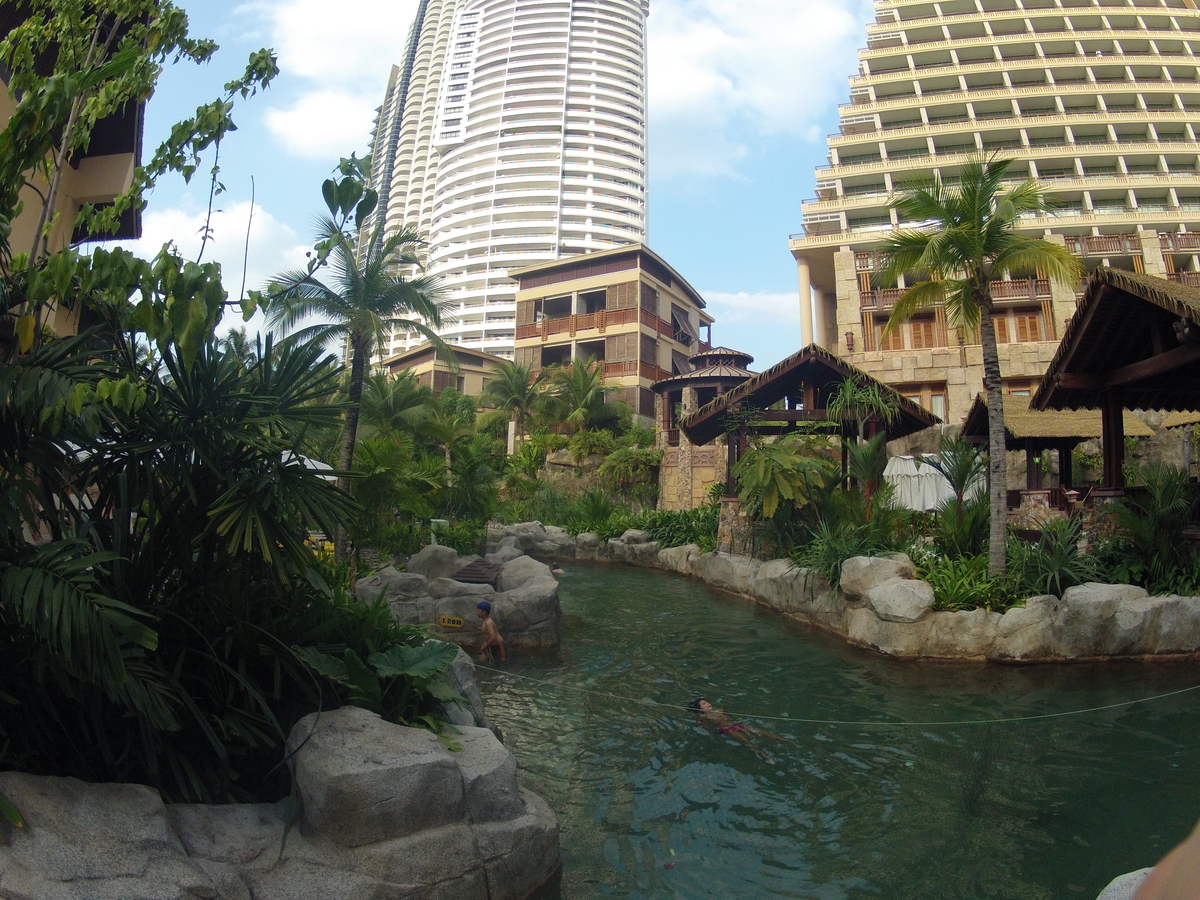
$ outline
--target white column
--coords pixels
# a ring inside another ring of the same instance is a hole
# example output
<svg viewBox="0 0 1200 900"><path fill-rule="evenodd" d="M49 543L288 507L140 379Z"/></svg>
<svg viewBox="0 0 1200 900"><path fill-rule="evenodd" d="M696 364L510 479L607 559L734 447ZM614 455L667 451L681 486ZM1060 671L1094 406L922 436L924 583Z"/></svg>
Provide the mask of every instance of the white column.
<svg viewBox="0 0 1200 900"><path fill-rule="evenodd" d="M801 320L801 337L800 346L804 347L811 343L815 342L813 313L812 309L810 269L807 260L803 258L797 258L799 285L799 296Z"/></svg>
<svg viewBox="0 0 1200 900"><path fill-rule="evenodd" d="M822 348L829 349L828 334L823 290L813 289L814 324L814 341Z"/></svg>

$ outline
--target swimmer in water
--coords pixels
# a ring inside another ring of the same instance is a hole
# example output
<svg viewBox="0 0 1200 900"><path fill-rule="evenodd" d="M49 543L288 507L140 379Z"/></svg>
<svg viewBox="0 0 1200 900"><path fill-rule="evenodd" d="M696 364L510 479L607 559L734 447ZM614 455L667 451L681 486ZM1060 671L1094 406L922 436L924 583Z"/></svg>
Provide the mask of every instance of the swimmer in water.
<svg viewBox="0 0 1200 900"><path fill-rule="evenodd" d="M693 701L688 708L699 714L697 723L720 735L728 736L744 744L767 762L774 763L774 759L759 749L750 739L749 734L766 737L796 745L794 741L777 734L733 721L725 711L716 708L706 699L701 697Z"/></svg>

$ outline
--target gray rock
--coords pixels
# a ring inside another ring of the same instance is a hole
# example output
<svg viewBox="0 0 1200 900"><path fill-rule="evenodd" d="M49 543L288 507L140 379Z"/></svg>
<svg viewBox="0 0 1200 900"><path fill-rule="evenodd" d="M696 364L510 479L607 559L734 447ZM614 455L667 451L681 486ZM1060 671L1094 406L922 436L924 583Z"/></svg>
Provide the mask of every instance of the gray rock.
<svg viewBox="0 0 1200 900"><path fill-rule="evenodd" d="M1095 900L1132 900L1138 889L1152 870L1150 867L1117 876L1102 891Z"/></svg>
<svg viewBox="0 0 1200 900"><path fill-rule="evenodd" d="M456 737L463 749L454 757L462 774L466 816L472 824L510 820L523 814L524 806L518 792L516 760L488 729L476 727L464 727Z"/></svg>
<svg viewBox="0 0 1200 900"><path fill-rule="evenodd" d="M1061 608L1061 602L1057 596L1044 595L1027 599L1024 607L1012 607L1000 617L996 627L996 637L990 654L991 658L1006 660L1033 661L1051 658L1051 628Z"/></svg>
<svg viewBox="0 0 1200 900"><path fill-rule="evenodd" d="M869 648L897 658L917 658L924 655L929 644L929 638L935 616L927 616L914 623L901 623L880 619L868 606L858 606L845 609L845 616L847 639L852 644Z"/></svg>
<svg viewBox="0 0 1200 900"><path fill-rule="evenodd" d="M573 544L574 540L566 529L558 526L543 526L547 536L546 539L557 543L569 543Z"/></svg>
<svg viewBox="0 0 1200 900"><path fill-rule="evenodd" d="M542 649L558 647L562 633L560 629L561 611L558 594L558 583L550 574L526 581L516 588L498 595L493 600L493 616L507 646L531 649Z"/></svg>
<svg viewBox="0 0 1200 900"><path fill-rule="evenodd" d="M982 659L988 657L996 636L1001 614L983 609L975 609L963 611L945 611L933 613L924 655L929 657L949 659L968 658ZM910 582L919 584L924 582Z"/></svg>
<svg viewBox="0 0 1200 900"><path fill-rule="evenodd" d="M870 589L894 578L911 579L915 577L915 567L910 559L904 554L895 554L888 557L855 557L845 560L842 565L840 588L843 594L852 601L863 601Z"/></svg>
<svg viewBox="0 0 1200 900"><path fill-rule="evenodd" d="M440 545L430 545L423 548L408 561L408 571L421 575L431 580L450 576L467 563L460 560L458 553L452 548Z"/></svg>
<svg viewBox="0 0 1200 900"><path fill-rule="evenodd" d="M753 558L713 552L698 555L692 560L691 573L713 586L737 593L749 595L754 578L762 562Z"/></svg>
<svg viewBox="0 0 1200 900"><path fill-rule="evenodd" d="M510 591L520 587L527 582L536 578L553 578L550 567L545 564L527 556L522 556L504 564L496 583L497 589L502 592Z"/></svg>
<svg viewBox="0 0 1200 900"><path fill-rule="evenodd" d="M638 542L628 543L622 540L609 540L607 548L608 556L612 560L635 566L657 568L659 563L658 557L659 545L655 542Z"/></svg>
<svg viewBox="0 0 1200 900"><path fill-rule="evenodd" d="M645 531L637 529L628 529L618 538L621 542L628 545L649 543L652 540L651 535Z"/></svg>
<svg viewBox="0 0 1200 900"><path fill-rule="evenodd" d="M576 547L582 549L597 549L603 546L604 543L599 534L592 532L585 532L576 536Z"/></svg>
<svg viewBox="0 0 1200 900"><path fill-rule="evenodd" d="M352 848L458 822L464 814L463 782L455 762L430 731L391 725L372 712L350 706L336 710L307 716L294 727L288 741L288 751L302 805L301 830L306 836Z"/></svg>
<svg viewBox="0 0 1200 900"><path fill-rule="evenodd" d="M526 554L521 549L515 546L501 546L494 551L487 553L484 558L487 562L502 565Z"/></svg>
<svg viewBox="0 0 1200 900"><path fill-rule="evenodd" d="M475 665L470 655L460 647L456 656L447 670L438 676L439 680L450 686L465 699L466 705L450 702L444 703L443 707L451 724L459 726L489 727L485 715L485 707L478 685Z"/></svg>
<svg viewBox="0 0 1200 900"><path fill-rule="evenodd" d="M700 554L700 547L694 543L686 545L659 550L658 554L659 566L668 571L680 574L688 574L692 559Z"/></svg>
<svg viewBox="0 0 1200 900"><path fill-rule="evenodd" d="M124 900L142 897L187 900L218 897L217 885L202 869L189 860L176 834L170 829L161 797L150 787L125 784L87 784L73 778L49 778L10 772L0 774L0 791L21 811L27 827L8 830L7 839L0 848L0 896L23 900Z"/></svg>
<svg viewBox="0 0 1200 900"><path fill-rule="evenodd" d="M866 590L865 597L868 606L878 618L885 621L901 623L914 623L930 612L935 599L933 588L926 582L895 577Z"/></svg>
<svg viewBox="0 0 1200 900"><path fill-rule="evenodd" d="M547 531L539 522L530 522L526 523L520 523L508 526L507 533L515 538L516 546L526 551L532 550L537 544L547 539Z"/></svg>
<svg viewBox="0 0 1200 900"><path fill-rule="evenodd" d="M438 578L429 582L428 594L434 598L465 596L479 597L495 593L495 589L489 584L472 584L461 582L448 578Z"/></svg>
<svg viewBox="0 0 1200 900"><path fill-rule="evenodd" d="M1148 592L1137 586L1090 583L1070 588L1064 592L1061 609L1052 630L1051 650L1054 655L1063 658L1096 658L1112 655L1124 655L1131 651L1135 638L1116 617L1119 608L1130 601L1146 598ZM1128 614L1124 624L1130 624Z"/></svg>
<svg viewBox="0 0 1200 900"><path fill-rule="evenodd" d="M364 602L372 602L381 596L388 602L399 599L409 599L428 594L428 580L422 575L411 572L401 572L392 566L388 566L371 575L358 580L355 589L356 598Z"/></svg>

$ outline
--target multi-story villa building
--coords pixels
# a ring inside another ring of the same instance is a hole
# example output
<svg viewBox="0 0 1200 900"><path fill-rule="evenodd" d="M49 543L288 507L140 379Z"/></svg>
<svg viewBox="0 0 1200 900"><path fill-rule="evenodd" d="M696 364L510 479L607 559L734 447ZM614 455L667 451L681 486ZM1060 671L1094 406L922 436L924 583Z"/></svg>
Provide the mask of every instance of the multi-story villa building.
<svg viewBox="0 0 1200 900"><path fill-rule="evenodd" d="M403 64L394 68L375 128L373 183L383 199L381 209L389 233L413 225L427 236L430 270L443 283L450 319L440 334L451 343L511 358L516 337L515 284L508 271L537 262L643 242L646 236L645 21L649 0L420 0ZM396 332L380 351L380 357L396 354L424 341L419 334Z"/></svg>
<svg viewBox="0 0 1200 900"><path fill-rule="evenodd" d="M692 371L691 356L711 349L711 316L705 309L705 301L673 268L648 248L639 245L573 258L537 264L512 272L519 283L516 306L516 362L536 370L577 360L602 365L606 381L617 389L610 399L621 400L651 425L655 416L655 395L650 385Z"/></svg>
<svg viewBox="0 0 1200 900"><path fill-rule="evenodd" d="M789 242L798 267L802 305L803 337L841 355L950 422L962 419L983 382L978 339L955 331L939 308L882 337L892 303L903 286L875 284L873 250L884 233L902 224L888 203L897 186L938 173L951 180L973 154L996 153L1016 159L1013 178L1037 177L1058 206L1052 215L1025 219L1022 229L1064 243L1090 266L1101 263L1200 284L1200 174L1197 170L1200 130L1200 14L1190 0L876 0L876 21L868 26L867 47L859 52L860 73L850 79L850 102L841 108L839 132L829 137L829 164L816 170L816 198L803 204L803 231ZM995 285L996 321L1003 376L1009 393L1025 394L1045 370L1075 304L1078 286L1022 277Z"/></svg>

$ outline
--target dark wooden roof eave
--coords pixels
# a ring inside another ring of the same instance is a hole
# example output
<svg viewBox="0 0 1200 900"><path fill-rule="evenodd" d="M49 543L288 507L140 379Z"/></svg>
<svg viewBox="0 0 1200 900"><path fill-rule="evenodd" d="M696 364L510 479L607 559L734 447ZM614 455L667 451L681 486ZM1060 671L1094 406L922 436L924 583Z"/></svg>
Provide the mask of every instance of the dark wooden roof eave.
<svg viewBox="0 0 1200 900"><path fill-rule="evenodd" d="M707 443L723 433L725 419L729 411L745 400L752 400L755 396L765 394L765 402L762 408L766 408L786 394L786 389L777 389L779 396L772 389L804 367L816 366L825 368L831 376L841 379L850 378L863 383L874 383L895 396L900 412L895 422L885 427L891 440L940 423L939 418L901 395L893 389L815 344L811 344L720 396L681 420L680 428L695 445Z"/></svg>

